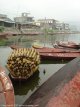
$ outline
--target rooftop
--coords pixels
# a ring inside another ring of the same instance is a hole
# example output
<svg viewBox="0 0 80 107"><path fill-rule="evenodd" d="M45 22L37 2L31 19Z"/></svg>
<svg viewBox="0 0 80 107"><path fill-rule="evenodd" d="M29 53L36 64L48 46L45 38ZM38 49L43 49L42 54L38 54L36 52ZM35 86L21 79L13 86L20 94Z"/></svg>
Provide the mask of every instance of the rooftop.
<svg viewBox="0 0 80 107"><path fill-rule="evenodd" d="M11 23L15 23L15 22L11 20L11 19L6 16L8 15L0 14L0 21Z"/></svg>

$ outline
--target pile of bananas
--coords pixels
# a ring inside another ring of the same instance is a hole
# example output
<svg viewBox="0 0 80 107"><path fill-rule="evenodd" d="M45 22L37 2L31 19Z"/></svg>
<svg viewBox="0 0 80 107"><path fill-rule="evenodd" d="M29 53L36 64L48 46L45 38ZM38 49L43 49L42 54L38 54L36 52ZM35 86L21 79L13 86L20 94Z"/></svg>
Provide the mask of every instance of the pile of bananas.
<svg viewBox="0 0 80 107"><path fill-rule="evenodd" d="M30 77L34 72L38 70L40 62L40 57L38 52L35 52L37 51L33 48L18 48L20 49L13 50L11 54L8 59L7 64L7 66L9 70L12 77L17 78L25 78L26 79Z"/></svg>

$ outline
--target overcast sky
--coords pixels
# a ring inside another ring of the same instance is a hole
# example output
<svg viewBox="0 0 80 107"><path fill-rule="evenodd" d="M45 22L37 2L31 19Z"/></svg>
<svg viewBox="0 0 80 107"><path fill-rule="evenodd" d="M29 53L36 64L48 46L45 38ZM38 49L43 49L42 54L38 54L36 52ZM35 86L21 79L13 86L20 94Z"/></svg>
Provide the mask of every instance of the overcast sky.
<svg viewBox="0 0 80 107"><path fill-rule="evenodd" d="M0 0L0 13L3 14L7 14L8 16L8 17L12 18L16 16L18 16L23 12L28 12L32 15L30 16L34 16L35 19L42 18L51 18L61 21L80 21L80 0Z"/></svg>

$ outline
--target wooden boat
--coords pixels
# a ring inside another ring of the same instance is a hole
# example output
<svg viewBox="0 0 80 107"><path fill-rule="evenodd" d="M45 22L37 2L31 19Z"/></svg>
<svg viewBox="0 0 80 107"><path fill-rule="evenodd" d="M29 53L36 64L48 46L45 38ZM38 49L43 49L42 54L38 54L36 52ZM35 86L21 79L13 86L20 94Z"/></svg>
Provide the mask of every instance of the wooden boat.
<svg viewBox="0 0 80 107"><path fill-rule="evenodd" d="M54 60L52 59L59 60L71 60L77 57L80 57L80 51L78 50L62 49L58 48L50 48L44 47L42 48L34 48L38 51L36 52L39 52L42 60L47 59L51 59Z"/></svg>
<svg viewBox="0 0 80 107"><path fill-rule="evenodd" d="M22 48L16 45L11 45L10 47L11 49L15 49Z"/></svg>
<svg viewBox="0 0 80 107"><path fill-rule="evenodd" d="M76 49L80 49L80 44L77 44L73 42L57 42L57 45L61 47L72 48Z"/></svg>
<svg viewBox="0 0 80 107"><path fill-rule="evenodd" d="M67 52L80 53L80 50L72 49L66 48L68 49L62 48L57 48L59 47L55 48L45 47L38 47L34 46L36 47L33 46L34 50L35 49L40 53L53 53L57 52L60 53L58 52L66 53Z"/></svg>
<svg viewBox="0 0 80 107"><path fill-rule="evenodd" d="M59 48L52 48L48 47L36 46L32 46L33 48L37 50L37 52L42 53L53 53L57 52L60 53L58 52L66 53L67 52L80 53L80 50L71 49ZM15 45L11 45L10 48L13 49L18 49L22 47L20 47Z"/></svg>
<svg viewBox="0 0 80 107"><path fill-rule="evenodd" d="M7 33L0 33L0 39L7 39L8 36L11 36L11 34Z"/></svg>
<svg viewBox="0 0 80 107"><path fill-rule="evenodd" d="M77 57L80 57L80 53L68 52L65 53L64 51L64 53L62 52L48 53L49 52L46 53L42 52L44 53L40 53L40 56L42 60L48 59L53 60L71 60Z"/></svg>
<svg viewBox="0 0 80 107"><path fill-rule="evenodd" d="M41 59L41 60L48 59L52 60L50 59L54 60L52 59L57 60L71 60L77 57L80 57L80 50L68 49L63 48L65 49L61 48L63 49L58 48L54 48L44 47L39 47L41 48L34 46L36 47L32 47L35 48L37 52L39 52ZM13 48L16 49L16 46Z"/></svg>
<svg viewBox="0 0 80 107"><path fill-rule="evenodd" d="M0 106L3 107L3 106L7 107L11 106L9 107L15 107L15 101L14 94L14 90L11 82L9 78L6 74L4 69L0 66Z"/></svg>
<svg viewBox="0 0 80 107"><path fill-rule="evenodd" d="M35 105L39 107L80 107L80 58L77 58L67 64L65 66L60 69L48 79L45 83L41 85L37 91L34 92L36 93L34 93L24 102L23 106L30 105Z"/></svg>

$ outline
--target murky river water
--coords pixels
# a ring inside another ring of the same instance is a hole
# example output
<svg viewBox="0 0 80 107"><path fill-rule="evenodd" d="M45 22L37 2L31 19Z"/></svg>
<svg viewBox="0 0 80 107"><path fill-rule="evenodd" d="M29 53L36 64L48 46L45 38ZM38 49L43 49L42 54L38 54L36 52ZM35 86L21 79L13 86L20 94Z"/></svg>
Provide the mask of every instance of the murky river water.
<svg viewBox="0 0 80 107"><path fill-rule="evenodd" d="M8 39L9 44L16 44L26 47L30 47L33 43L35 41L39 41L41 44L51 46L57 41L72 41L78 43L80 43L80 34L64 34L66 35L62 34L63 35L58 34L60 35L44 35L36 36L38 35L34 36L29 36L31 35L27 36L20 36L22 37L18 36L9 38L9 41Z"/></svg>
<svg viewBox="0 0 80 107"><path fill-rule="evenodd" d="M50 77L62 67L66 64L57 63L59 62L55 63L55 62L51 64L47 62L45 63L47 64L40 64L39 69L39 71L37 72L30 78L26 81L12 81L14 88L15 96L16 104L18 105L23 104L26 99L38 88ZM48 46L52 46L52 44L59 40L62 41L73 41L77 43L79 43L80 41L80 36L79 34L77 35L54 35L43 37L42 35L40 36L26 36L28 37L23 36L21 40L19 42L18 39L20 37L13 37L12 40L13 38L13 43L16 44L18 44L25 47L31 47L31 46L35 40L39 40L43 45L47 44ZM6 72L9 76L9 71L7 70L6 65L7 59L12 50L8 47L7 46L5 47L0 47L0 66L1 64L4 68L5 66Z"/></svg>

